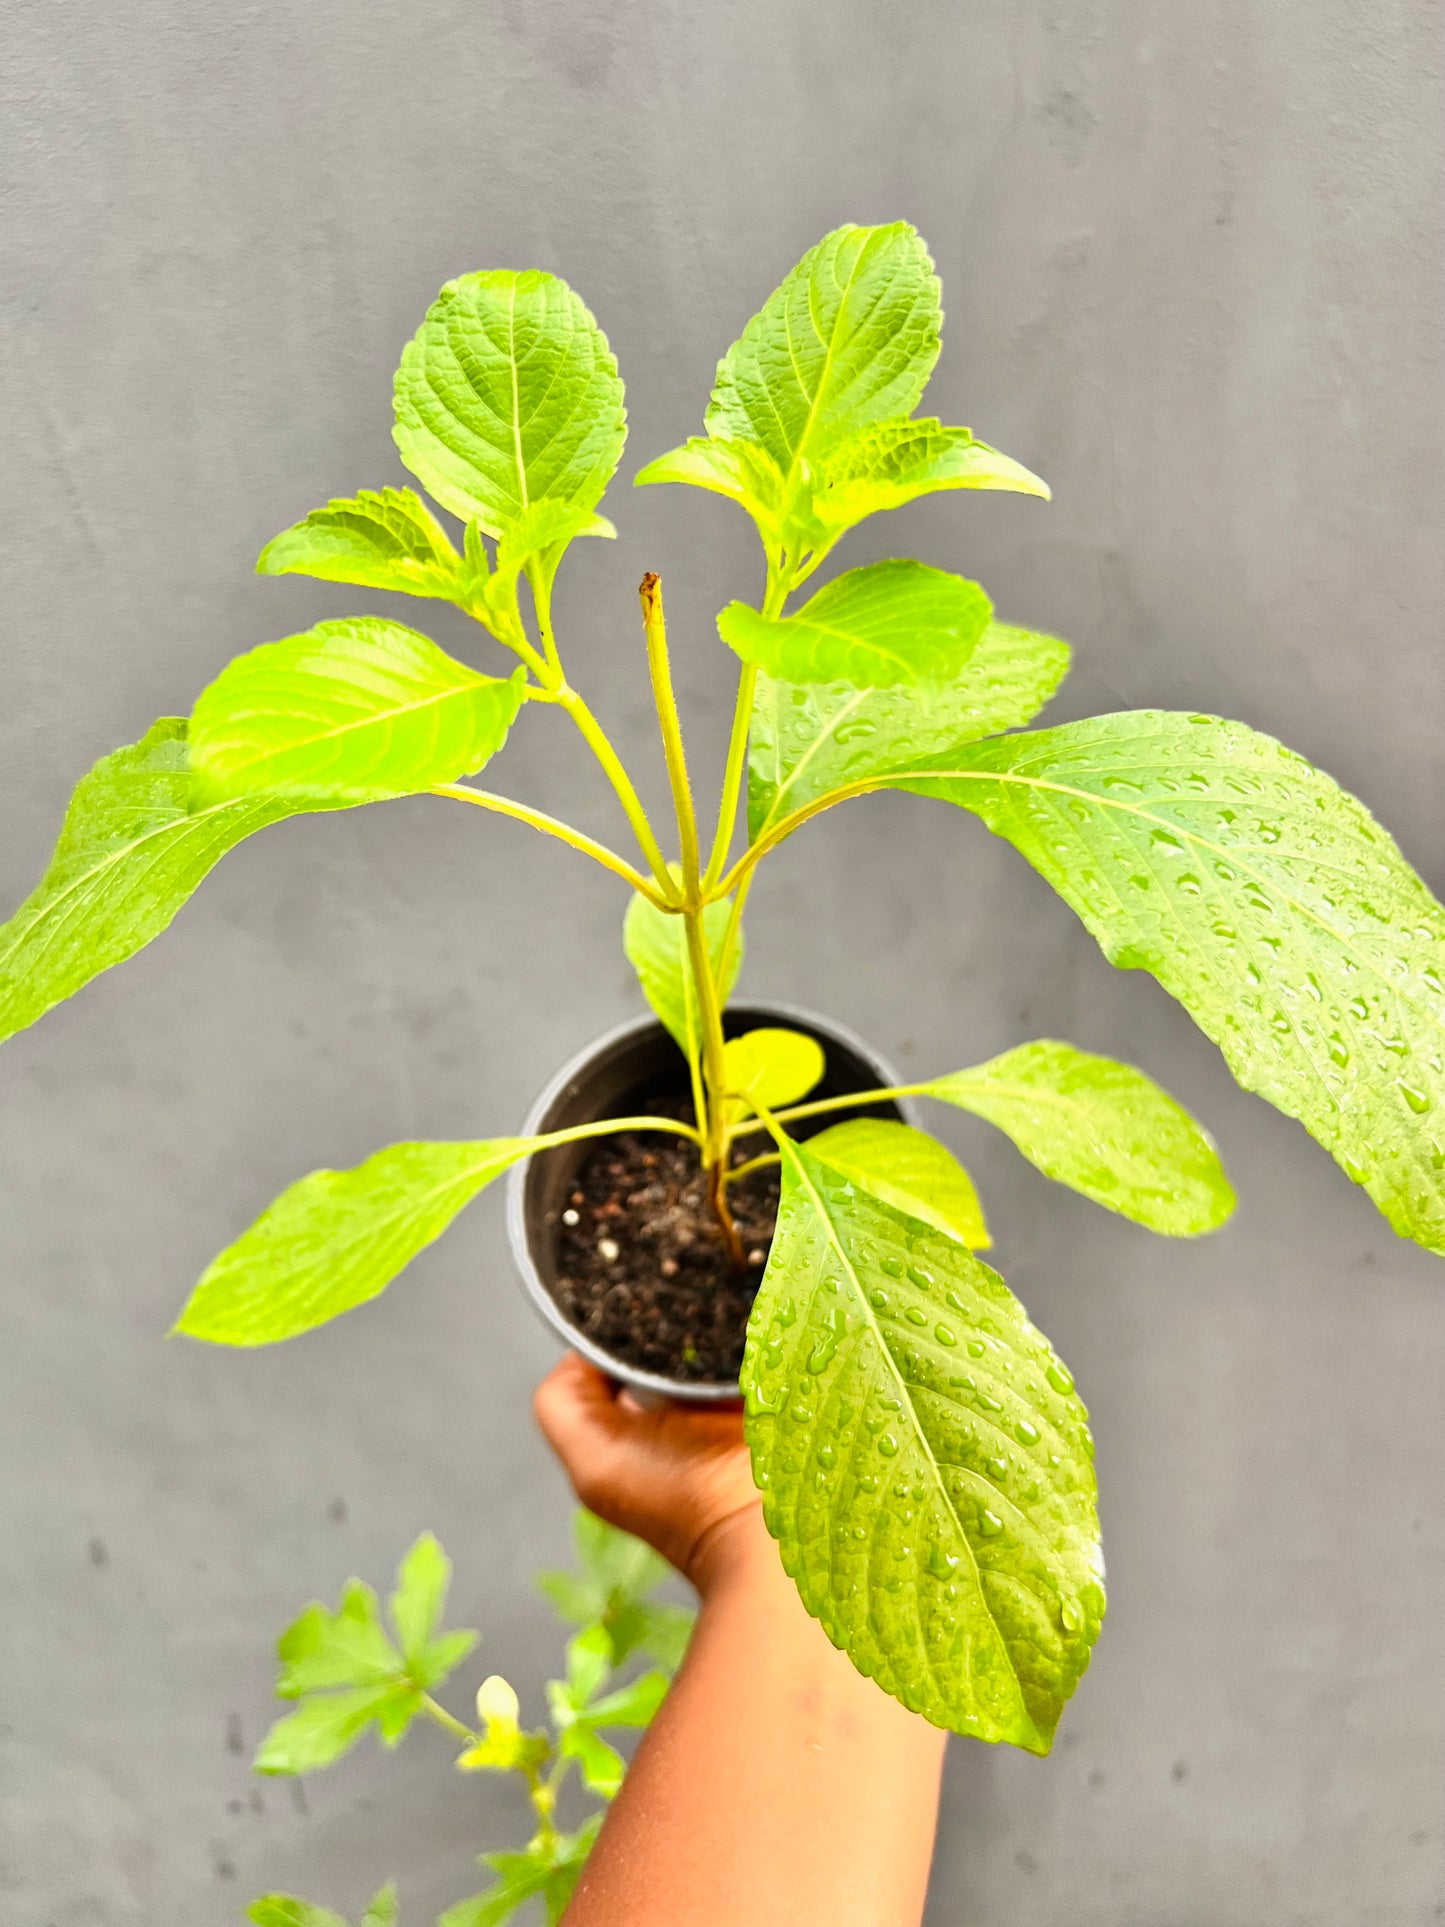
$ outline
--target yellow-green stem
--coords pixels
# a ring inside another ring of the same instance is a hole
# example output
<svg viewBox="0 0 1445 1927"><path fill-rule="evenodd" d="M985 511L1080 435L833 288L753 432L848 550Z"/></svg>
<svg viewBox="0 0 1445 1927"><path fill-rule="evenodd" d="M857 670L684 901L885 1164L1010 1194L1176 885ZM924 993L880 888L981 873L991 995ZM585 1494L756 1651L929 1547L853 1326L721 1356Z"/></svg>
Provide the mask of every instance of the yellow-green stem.
<svg viewBox="0 0 1445 1927"><path fill-rule="evenodd" d="M643 807L630 778L602 728L586 703L574 688L563 682L556 692L557 699L572 719L592 750L622 804L664 901L675 906L678 902L678 892Z"/></svg>
<svg viewBox="0 0 1445 1927"><path fill-rule="evenodd" d="M765 855L815 816L843 801L877 790L901 785L914 776L936 780L960 774L978 774L974 772L937 771L921 769L916 772L902 771L866 778L825 793L780 819L744 851L730 869L716 884L712 893L717 898L731 893Z"/></svg>
<svg viewBox="0 0 1445 1927"><path fill-rule="evenodd" d="M744 664L740 677L725 770L720 810L715 838L704 877L704 888L710 888L723 870L732 839L746 765L746 751L758 670L755 664Z"/></svg>
<svg viewBox="0 0 1445 1927"><path fill-rule="evenodd" d="M931 1086L925 1082L908 1085L867 1090L779 1110L772 1114L772 1124L785 1124L842 1109L851 1109L911 1096L928 1094ZM726 1134L729 1143L742 1136L773 1127L757 1119L749 1119L728 1127Z"/></svg>
<svg viewBox="0 0 1445 1927"><path fill-rule="evenodd" d="M551 578L538 566L527 567L542 646L540 653L529 640L516 597L508 618L499 629L497 612L482 606L468 606L468 611L518 654L537 678L538 689L527 689L533 699L559 704L574 722L599 763L622 806L654 878L659 908L677 903L679 896L645 811L628 772L584 699L568 683L560 658L551 621Z"/></svg>
<svg viewBox="0 0 1445 1927"><path fill-rule="evenodd" d="M547 664L557 679L562 680L563 674L551 620L552 575L541 567L539 558L534 557L525 570L531 587L539 634L545 653Z"/></svg>
<svg viewBox="0 0 1445 1927"><path fill-rule="evenodd" d="M684 908L696 908L699 900L699 850L696 821L677 708L672 684L659 576L649 570L642 579L640 591L650 675L679 834Z"/></svg>
<svg viewBox="0 0 1445 1927"><path fill-rule="evenodd" d="M724 777L723 790L716 835L704 878L704 890L710 891L724 867L734 831L738 805L746 772L746 754L758 673L756 664L745 664L740 676ZM765 617L776 617L781 611L792 586L794 576L782 567L780 559L769 552L767 586L761 612Z"/></svg>
<svg viewBox="0 0 1445 1927"><path fill-rule="evenodd" d="M559 1837L553 1818L556 1801L555 1785L565 1771L566 1761L559 1760L553 1776L545 1782L539 1768L534 1765L524 1768L530 1796L538 1821L538 1841L545 1848L553 1846Z"/></svg>
<svg viewBox="0 0 1445 1927"><path fill-rule="evenodd" d="M780 1153L772 1152L753 1157L741 1164L727 1169L724 1175L724 1185L731 1184L756 1171L780 1162Z"/></svg>
<svg viewBox="0 0 1445 1927"><path fill-rule="evenodd" d="M748 871L733 895L722 943L720 947L716 973L719 981L728 981L734 952L738 940L744 909L755 871Z"/></svg>
<svg viewBox="0 0 1445 1927"><path fill-rule="evenodd" d="M705 1116L698 1117L703 1133L702 1154L708 1177L709 1202L720 1227L731 1263L740 1269L746 1261L743 1247L725 1200L722 1176L726 1151L724 1096L726 1088L721 1009L709 954L702 910L700 856L695 813L671 674L659 577L648 571L639 587L652 685L677 820L683 887L682 908L690 968L697 996L706 1097Z"/></svg>
<svg viewBox="0 0 1445 1927"><path fill-rule="evenodd" d="M527 1141L532 1151L546 1150L561 1144L624 1131L663 1131L685 1137L701 1146L702 1136L698 1130L680 1120L649 1116L633 1116L620 1118L605 1118L551 1132Z"/></svg>
<svg viewBox="0 0 1445 1927"><path fill-rule="evenodd" d="M510 799L463 785L436 785L431 793L454 800L464 801L525 823L587 855L622 878L659 908L666 907L658 890L622 857L586 834L540 811Z"/></svg>
<svg viewBox="0 0 1445 1927"><path fill-rule="evenodd" d="M422 1693L421 1702L423 1710L434 1720L455 1736L470 1745L478 1744L480 1737L452 1714L429 1694Z"/></svg>

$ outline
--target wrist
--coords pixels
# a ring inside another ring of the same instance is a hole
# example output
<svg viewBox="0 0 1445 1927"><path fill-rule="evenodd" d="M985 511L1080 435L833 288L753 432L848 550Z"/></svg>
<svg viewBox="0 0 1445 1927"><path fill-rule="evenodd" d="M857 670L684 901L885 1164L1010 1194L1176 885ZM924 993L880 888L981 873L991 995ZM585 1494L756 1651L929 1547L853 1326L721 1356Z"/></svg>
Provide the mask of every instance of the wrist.
<svg viewBox="0 0 1445 1927"><path fill-rule="evenodd" d="M782 1568L777 1545L767 1532L760 1501L753 1501L709 1525L699 1537L685 1571L704 1603L723 1591L738 1587L753 1589L779 1584L791 1590L791 1584Z"/></svg>

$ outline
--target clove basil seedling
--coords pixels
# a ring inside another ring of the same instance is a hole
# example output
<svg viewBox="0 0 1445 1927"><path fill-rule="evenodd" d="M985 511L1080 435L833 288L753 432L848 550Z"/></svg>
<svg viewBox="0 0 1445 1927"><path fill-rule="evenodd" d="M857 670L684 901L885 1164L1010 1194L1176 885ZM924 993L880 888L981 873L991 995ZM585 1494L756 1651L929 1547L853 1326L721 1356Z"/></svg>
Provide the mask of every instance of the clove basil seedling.
<svg viewBox="0 0 1445 1927"><path fill-rule="evenodd" d="M448 283L404 353L395 383L395 441L410 473L462 529L460 546L412 489L384 488L333 501L269 543L257 566L450 602L474 617L516 667L487 675L388 618L338 619L242 655L202 692L189 720L167 719L96 766L77 789L49 872L0 936L0 1019L8 1035L156 936L223 852L278 819L418 794L512 817L598 861L631 889L623 940L649 1001L686 1056L694 1116L606 1120L538 1137L391 1144L353 1170L303 1177L207 1269L179 1317L181 1333L230 1346L285 1340L375 1296L492 1179L530 1151L628 1128L675 1133L695 1145L720 1231L738 1258L727 1193L740 1168L777 1160L782 1202L742 1364L748 1436L770 1527L807 1606L859 1668L910 1707L952 1730L1045 1753L1104 1614L1090 1432L1070 1375L978 1250L988 1233L969 1177L939 1142L904 1124L853 1118L801 1141L794 1127L827 1114L816 1051L787 1030L725 1039L722 1015L742 957L744 907L761 859L823 811L867 791L902 788L956 806L1014 845L1072 906L1115 965L1151 971L1219 1045L1238 1082L1302 1121L1403 1236L1444 1251L1445 913L1363 805L1270 737L1216 716L1147 710L1026 731L1067 670L1065 643L1000 620L977 583L906 557L813 578L862 520L938 490L997 489L1047 498L1041 480L964 429L916 414L939 350L940 288L918 234L901 224L837 229L806 254L721 360L702 435L651 462L635 480L690 484L731 498L756 524L766 566L760 601L728 603L717 626L742 665L716 823L699 822L674 695L659 579L642 578L642 628L676 822L664 836L654 827L620 756L567 672L552 618L553 580L572 541L616 533L596 510L624 447L623 389L607 342L578 296L549 273L481 271ZM1046 1039L902 1088L989 1119L1046 1174L1159 1233L1192 1237L1223 1222L1233 1197L1209 1138L1159 1086L1130 1067ZM614 790L631 839L627 852L470 779L500 751L524 706L574 727Z"/></svg>
<svg viewBox="0 0 1445 1927"><path fill-rule="evenodd" d="M604 1807L570 1830L558 1821L573 1767L586 1793L608 1803L620 1787L627 1765L603 1734L648 1726L684 1653L694 1615L650 1597L670 1570L646 1545L580 1509L573 1527L580 1570L542 1573L537 1581L563 1620L579 1628L566 1645L565 1677L546 1684L551 1729L523 1729L518 1694L503 1676L492 1674L477 1689L475 1727L448 1710L433 1692L470 1653L478 1638L474 1631L439 1632L451 1576L451 1565L433 1534L423 1534L402 1561L389 1605L389 1632L372 1589L355 1578L344 1588L336 1611L313 1602L279 1638L277 1695L295 1706L264 1739L253 1765L260 1774L300 1776L331 1765L372 1730L387 1749L395 1748L418 1718L437 1724L462 1746L458 1769L515 1775L531 1806L533 1834L522 1849L480 1856L495 1877L485 1890L448 1908L435 1927L497 1927L533 1899L542 1901L549 1924L559 1922L601 1825ZM254 1927L348 1927L336 1913L290 1895L271 1892L247 1910ZM372 1899L360 1927L397 1927L397 1895L389 1884ZM639 1657L656 1662L643 1673L631 1672Z"/></svg>

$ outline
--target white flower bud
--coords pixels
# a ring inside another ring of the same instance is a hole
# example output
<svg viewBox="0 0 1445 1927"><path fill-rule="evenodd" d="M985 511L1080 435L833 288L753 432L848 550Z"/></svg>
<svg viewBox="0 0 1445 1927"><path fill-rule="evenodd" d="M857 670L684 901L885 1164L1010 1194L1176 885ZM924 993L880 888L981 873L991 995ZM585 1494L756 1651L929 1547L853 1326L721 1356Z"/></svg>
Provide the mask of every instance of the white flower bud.
<svg viewBox="0 0 1445 1927"><path fill-rule="evenodd" d="M520 1708L518 1698L513 1688L502 1676L493 1674L484 1680L478 1690L476 1698L477 1714L485 1726L500 1722L514 1727L518 1724Z"/></svg>

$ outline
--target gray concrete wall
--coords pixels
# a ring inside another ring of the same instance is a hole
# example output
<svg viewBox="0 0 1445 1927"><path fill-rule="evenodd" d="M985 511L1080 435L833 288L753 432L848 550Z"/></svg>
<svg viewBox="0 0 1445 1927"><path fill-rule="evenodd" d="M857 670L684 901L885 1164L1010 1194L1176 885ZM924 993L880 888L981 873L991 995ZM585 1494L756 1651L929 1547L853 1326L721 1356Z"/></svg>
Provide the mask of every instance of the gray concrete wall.
<svg viewBox="0 0 1445 1927"><path fill-rule="evenodd" d="M1047 475L1057 500L920 504L853 552L907 548L982 576L1006 614L1073 637L1080 661L1055 715L1149 703L1220 710L1282 735L1365 797L1443 888L1441 17L1429 0L1044 1L689 0L137 1L80 9L12 0L4 48L3 904L39 874L74 778L255 642L384 598L250 574L262 541L331 493L402 479L388 437L392 365L440 281L474 265L539 265L565 273L597 310L631 385L627 474L698 426L715 357L803 246L840 219L913 218L937 252L949 317L935 403ZM559 1646L528 1575L563 1552L569 1505L526 1412L552 1346L517 1298L490 1195L379 1304L289 1348L239 1357L162 1339L198 1267L290 1178L400 1137L506 1131L561 1055L634 1008L611 880L518 828L423 802L278 828L232 855L162 941L7 1048L0 1069L0 1263L6 1288L3 1918L17 1927L210 1927L271 1884L350 1908L395 1874L412 1924L476 1884L472 1852L517 1838L524 1818L506 1790L452 1776L441 1740L353 1758L306 1790L251 1783L245 1758L271 1714L269 1642L297 1605L356 1571L379 1581L424 1524L455 1552L459 1613L486 1630L483 1658L534 1693ZM980 1125L944 1124L984 1185L1004 1271L1074 1366L1095 1416L1113 1599L1104 1640L1051 1761L954 1746L929 1920L974 1927L1412 1927L1445 1917L1439 1638L1445 1607L1440 1494L1445 1283L1438 1262L1400 1243L1298 1128L1234 1089L1215 1053L1149 979L1117 974L1014 853L939 805L889 797L839 811L774 860L754 898L746 992L814 1001L920 1072L1048 1032L1137 1058L1209 1120L1240 1183L1234 1224L1199 1247L1167 1245L1047 1186ZM621 539L569 560L560 611L571 663L661 804L633 594L644 565L665 572L686 712L704 774L719 768L731 676L711 615L756 576L747 526L713 497L614 490ZM506 756L507 781L541 805L610 827L607 798L561 727L529 714Z"/></svg>

